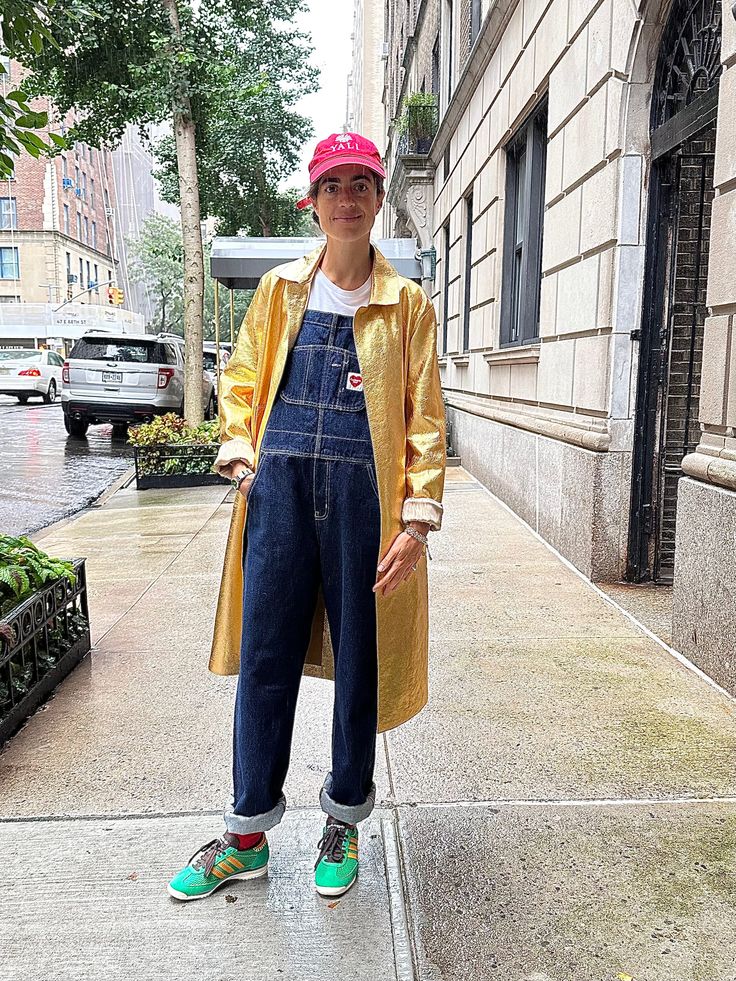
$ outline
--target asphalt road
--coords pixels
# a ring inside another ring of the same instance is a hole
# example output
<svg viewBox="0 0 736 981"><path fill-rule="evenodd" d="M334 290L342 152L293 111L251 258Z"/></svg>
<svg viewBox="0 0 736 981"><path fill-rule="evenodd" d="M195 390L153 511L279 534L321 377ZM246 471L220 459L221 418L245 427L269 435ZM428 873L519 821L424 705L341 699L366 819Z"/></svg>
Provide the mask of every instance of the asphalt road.
<svg viewBox="0 0 736 981"><path fill-rule="evenodd" d="M122 437L113 438L111 425L91 426L85 440L75 440L68 436L64 428L61 403L46 405L35 399L23 406L12 397L0 396L0 533L17 535L35 532L90 505L132 464L133 450Z"/></svg>

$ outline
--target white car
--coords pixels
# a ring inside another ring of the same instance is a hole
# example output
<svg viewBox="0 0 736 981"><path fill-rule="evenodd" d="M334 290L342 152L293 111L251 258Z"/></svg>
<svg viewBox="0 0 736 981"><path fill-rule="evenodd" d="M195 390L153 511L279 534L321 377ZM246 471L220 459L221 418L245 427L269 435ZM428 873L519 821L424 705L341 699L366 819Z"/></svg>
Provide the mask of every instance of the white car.
<svg viewBox="0 0 736 981"><path fill-rule="evenodd" d="M26 404L31 396L40 396L46 404L55 402L62 385L62 371L64 362L60 355L50 350L38 350L30 348L0 349L0 394L16 396L21 404Z"/></svg>

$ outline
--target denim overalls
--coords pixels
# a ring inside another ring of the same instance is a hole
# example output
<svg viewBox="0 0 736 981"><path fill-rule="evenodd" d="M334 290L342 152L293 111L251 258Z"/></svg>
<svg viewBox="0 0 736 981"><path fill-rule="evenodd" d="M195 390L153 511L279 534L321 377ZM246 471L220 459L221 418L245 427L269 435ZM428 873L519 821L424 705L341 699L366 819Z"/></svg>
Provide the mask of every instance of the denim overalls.
<svg viewBox="0 0 736 981"><path fill-rule="evenodd" d="M285 809L283 786L287 774L296 704L321 579L335 660L335 694L332 735L332 766L320 794L321 808L334 817L352 824L369 816L375 801L374 771L377 724L377 659L374 585L380 550L380 508L373 453L361 376L352 330L353 317L308 309L285 367L284 376L264 431L256 475L248 492L246 551L244 561L243 634L233 733L233 800L224 817L228 831L243 834L268 830L280 821Z"/></svg>

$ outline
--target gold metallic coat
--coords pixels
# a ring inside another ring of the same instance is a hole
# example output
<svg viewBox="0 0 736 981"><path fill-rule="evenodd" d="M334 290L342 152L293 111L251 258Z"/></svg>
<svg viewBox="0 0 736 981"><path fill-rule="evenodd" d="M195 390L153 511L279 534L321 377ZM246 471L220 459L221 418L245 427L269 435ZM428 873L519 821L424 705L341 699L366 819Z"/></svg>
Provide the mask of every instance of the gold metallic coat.
<svg viewBox="0 0 736 981"><path fill-rule="evenodd" d="M374 249L373 282L369 305L356 311L353 327L374 453L381 514L381 557L409 519L429 520L435 530L440 527L446 460L445 421L436 345L437 326L433 305L421 287L399 275L378 250ZM324 245L307 256L274 269L262 278L239 333L235 350L221 376L219 400L222 446L215 466L226 474L232 461L242 459L257 468L261 440L283 373L287 357L296 339L307 304L312 278L322 257ZM388 596L376 595L378 674L378 732L388 730L410 719L426 705L428 694L428 607L427 556L418 562L417 570ZM239 493L234 502L218 603L209 669L220 675L238 674L242 631L249 626L242 623L243 556L247 541L247 502ZM322 591L320 587L304 673L333 679L333 656Z"/></svg>

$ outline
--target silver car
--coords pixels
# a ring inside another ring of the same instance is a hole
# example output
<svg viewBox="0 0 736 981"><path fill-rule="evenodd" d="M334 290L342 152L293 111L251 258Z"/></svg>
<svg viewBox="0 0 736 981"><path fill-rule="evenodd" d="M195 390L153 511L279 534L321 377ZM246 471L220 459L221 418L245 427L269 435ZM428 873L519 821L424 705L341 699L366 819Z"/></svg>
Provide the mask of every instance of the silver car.
<svg viewBox="0 0 736 981"><path fill-rule="evenodd" d="M16 396L21 404L27 403L30 397L40 396L46 404L55 402L62 385L62 370L64 361L58 354L49 350L38 350L31 348L18 348L16 349L0 349L0 394Z"/></svg>
<svg viewBox="0 0 736 981"><path fill-rule="evenodd" d="M151 334L115 334L103 332L89 332L76 342L63 368L62 405L66 430L71 436L83 438L90 424L112 423L114 430L123 431L129 424L136 424L169 412L184 414L184 359L182 345L166 338ZM205 418L212 419L215 415L215 396L211 378L203 371L202 382L202 396Z"/></svg>

